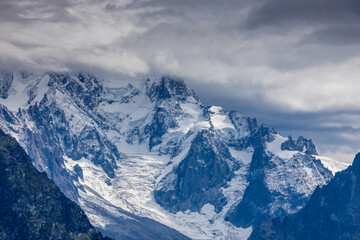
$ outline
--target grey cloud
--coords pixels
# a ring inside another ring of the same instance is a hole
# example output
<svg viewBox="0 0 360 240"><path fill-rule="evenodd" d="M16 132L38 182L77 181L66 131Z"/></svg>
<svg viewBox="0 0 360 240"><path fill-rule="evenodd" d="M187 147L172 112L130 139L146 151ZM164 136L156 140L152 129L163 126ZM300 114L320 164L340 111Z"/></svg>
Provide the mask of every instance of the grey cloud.
<svg viewBox="0 0 360 240"><path fill-rule="evenodd" d="M273 26L280 27L287 26L293 28L302 23L305 24L317 24L321 23L330 24L337 24L347 22L360 21L360 2L356 0L346 0L342 1L332 0L294 0L290 1L282 0L271 0L269 1L264 1L263 4L256 8L251 12L247 21L248 27L253 28L264 26Z"/></svg>
<svg viewBox="0 0 360 240"><path fill-rule="evenodd" d="M313 138L324 152L329 151L337 144L344 146L343 151L356 151L357 140L360 136L357 115L360 109L359 84L360 38L360 2L356 0L294 0L290 1L280 0L196 0L136 0L132 1L112 0L97 1L93 0L22 0L16 1L0 0L0 23L3 32L0 36L0 64L2 68L13 68L38 71L54 70L87 71L118 79L125 77L139 78L165 74L182 77L196 90L205 103L220 105L243 112L280 130L283 134L298 133Z"/></svg>
<svg viewBox="0 0 360 240"><path fill-rule="evenodd" d="M192 9L194 11L212 11L220 13L224 10L234 9L248 6L259 0L241 0L243 1L233 0L222 1L214 0L200 0L196 1L188 0L175 0L171 1L163 0L158 0L154 1L148 0L135 0L127 4L125 8L134 9L148 7L153 7L153 6L169 8L176 9L180 11Z"/></svg>
<svg viewBox="0 0 360 240"><path fill-rule="evenodd" d="M345 24L342 26L330 27L326 27L313 32L313 33L303 39L303 43L308 44L320 43L324 44L328 44L337 46L346 45L360 45L360 22L354 26L355 25L349 25Z"/></svg>
<svg viewBox="0 0 360 240"><path fill-rule="evenodd" d="M17 1L5 0L0 1L0 19L8 21L21 22L24 24L30 23L36 21L68 21L74 18L67 12L66 8L71 7L71 3L66 0L56 1L58 0L49 0L51 1L43 0L21 0Z"/></svg>

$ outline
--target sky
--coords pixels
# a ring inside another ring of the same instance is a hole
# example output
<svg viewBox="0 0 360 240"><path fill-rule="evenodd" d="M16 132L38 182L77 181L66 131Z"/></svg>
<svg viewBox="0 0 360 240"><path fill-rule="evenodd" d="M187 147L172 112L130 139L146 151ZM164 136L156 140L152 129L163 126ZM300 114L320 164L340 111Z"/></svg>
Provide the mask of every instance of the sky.
<svg viewBox="0 0 360 240"><path fill-rule="evenodd" d="M356 152L360 151L360 2L356 0L154 0L102 0L0 0L0 64L3 69L36 71L87 71L115 80L153 76L168 75L183 78L188 85L195 90L204 103L224 106L230 110L237 110L275 128L284 135L303 136L313 139L320 154L351 163Z"/></svg>

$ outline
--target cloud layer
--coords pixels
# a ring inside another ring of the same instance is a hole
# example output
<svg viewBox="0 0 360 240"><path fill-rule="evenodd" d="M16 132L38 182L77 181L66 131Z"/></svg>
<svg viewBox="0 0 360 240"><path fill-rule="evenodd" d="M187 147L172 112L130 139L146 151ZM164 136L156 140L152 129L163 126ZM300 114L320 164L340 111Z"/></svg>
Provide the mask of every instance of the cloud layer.
<svg viewBox="0 0 360 240"><path fill-rule="evenodd" d="M90 71L111 76L124 76L136 78L152 75L168 74L185 78L205 102L222 104L231 109L236 109L264 120L284 132L305 132L317 142L323 152L347 160L344 154L351 154L360 149L357 145L360 139L359 113L360 109L360 80L360 2L356 0L291 0L243 0L199 0L195 1L135 0L116 1L112 0L97 1L91 0L17 0L0 0L0 63L4 69L27 69L33 71L57 70ZM333 150L337 145L339 150Z"/></svg>

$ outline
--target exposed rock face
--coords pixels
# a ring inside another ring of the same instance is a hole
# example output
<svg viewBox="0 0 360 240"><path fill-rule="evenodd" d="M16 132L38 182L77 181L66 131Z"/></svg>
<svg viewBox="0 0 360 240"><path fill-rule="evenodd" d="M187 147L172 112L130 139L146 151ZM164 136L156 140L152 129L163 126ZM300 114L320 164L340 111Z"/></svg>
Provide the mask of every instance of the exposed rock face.
<svg viewBox="0 0 360 240"><path fill-rule="evenodd" d="M307 239L311 240L340 239L347 240L360 238L360 154L357 154L352 165L345 170L337 173L330 183L321 188L317 188L304 208L298 212L282 219L278 218L264 222L259 227L255 229L250 238L255 240L262 239L276 239L281 240L290 239Z"/></svg>
<svg viewBox="0 0 360 240"><path fill-rule="evenodd" d="M154 147L162 143L162 137L169 129L178 127L176 119L182 114L182 110L179 103L185 103L187 98L190 97L197 98L195 94L187 88L185 84L181 80L176 81L168 77L163 77L158 81L156 81L149 85L146 93L149 98L151 102L155 103L153 118L150 124L146 125L144 132L149 138L149 148L150 150Z"/></svg>
<svg viewBox="0 0 360 240"><path fill-rule="evenodd" d="M273 216L283 216L297 211L306 204L310 196L312 187L319 185L324 181L328 181L332 177L332 173L327 169L322 166L321 162L310 155L305 155L299 154L295 155L291 158L286 160L267 154L263 149L259 148L254 152L248 175L249 184L245 192L241 201L227 217L227 219L237 226L245 227L256 226L265 220L269 219ZM303 169L311 170L311 174L303 174ZM313 178L306 180L306 176Z"/></svg>
<svg viewBox="0 0 360 240"><path fill-rule="evenodd" d="M29 157L16 141L15 139L5 134L0 130L0 216L0 239L70 239L106 239L92 227L84 212L73 202L69 200L51 180L47 178L46 174L38 172L33 166Z"/></svg>
<svg viewBox="0 0 360 240"><path fill-rule="evenodd" d="M281 149L284 150L297 151L304 152L307 154L314 155L318 155L316 149L315 145L313 144L312 140L309 140L301 136L300 135L296 141L293 140L291 136L289 136L289 140L285 142L281 145Z"/></svg>
<svg viewBox="0 0 360 240"><path fill-rule="evenodd" d="M158 187L155 192L155 197L157 201L166 208L175 213L179 211L191 210L198 211L207 203L214 205L218 213L226 203L226 199L221 193L220 188L226 186L227 182L233 177L233 172L240 167L235 165L236 162L231 155L228 148L223 143L218 140L218 136L212 131L203 130L199 132L193 141L187 155L184 159L174 171L161 180Z"/></svg>

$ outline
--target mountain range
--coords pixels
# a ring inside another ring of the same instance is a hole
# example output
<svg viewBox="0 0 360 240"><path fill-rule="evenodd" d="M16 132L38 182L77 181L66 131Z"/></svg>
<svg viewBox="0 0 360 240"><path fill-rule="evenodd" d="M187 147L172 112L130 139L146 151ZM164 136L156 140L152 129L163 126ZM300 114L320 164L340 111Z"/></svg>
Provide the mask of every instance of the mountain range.
<svg viewBox="0 0 360 240"><path fill-rule="evenodd" d="M82 73L47 73L39 75L23 72L12 73L2 72L0 76L0 128L14 137L29 155L35 168L49 176L67 197L78 204L85 212L92 224L106 235L115 239L121 239L125 236L133 239L247 239L255 228L265 221L297 212L306 205L315 189L328 183L338 171L345 169L347 165L338 161L319 156L312 141L302 137L295 139L283 136L275 130L235 111L228 111L220 107L204 105L192 90L180 79L168 77L140 80L128 80L108 81L94 75Z"/></svg>

